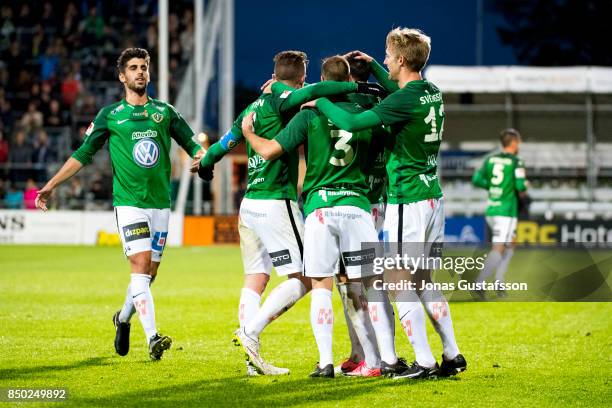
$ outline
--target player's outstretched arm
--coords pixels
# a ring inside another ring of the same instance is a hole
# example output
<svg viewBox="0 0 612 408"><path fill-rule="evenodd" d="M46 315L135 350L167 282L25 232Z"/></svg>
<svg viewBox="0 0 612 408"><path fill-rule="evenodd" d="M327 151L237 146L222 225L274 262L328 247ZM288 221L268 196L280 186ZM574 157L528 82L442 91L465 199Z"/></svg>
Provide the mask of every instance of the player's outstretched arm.
<svg viewBox="0 0 612 408"><path fill-rule="evenodd" d="M356 114L348 112L334 105L332 102L325 98L317 99L315 107L337 126L342 129L348 131L357 131L372 128L383 124L380 118L377 114L370 110Z"/></svg>
<svg viewBox="0 0 612 408"><path fill-rule="evenodd" d="M370 62L370 69L372 73L376 79L385 89L391 93L396 92L399 88L397 82L389 79L389 74L387 70L379 63L373 58Z"/></svg>
<svg viewBox="0 0 612 408"><path fill-rule="evenodd" d="M215 143L207 150L205 155L199 160L194 160L190 170L193 173L197 173L203 180L208 181L212 180L214 165L223 158L226 154L237 146L243 139L241 130L237 130L234 126L227 132Z"/></svg>
<svg viewBox="0 0 612 408"><path fill-rule="evenodd" d="M322 97L357 92L358 90L358 84L354 82L324 81L318 83L309 85L291 92L284 100L280 108L281 112L285 112L299 106L308 101ZM272 87L274 91L275 85L273 85Z"/></svg>
<svg viewBox="0 0 612 408"><path fill-rule="evenodd" d="M83 167L83 163L72 157L70 157L59 170L46 184L42 189L37 192L37 196L35 202L36 207L44 211L47 211L47 204L55 188L74 175Z"/></svg>
<svg viewBox="0 0 612 408"><path fill-rule="evenodd" d="M280 144L276 141L263 138L254 133L254 129L253 125L254 121L254 112L252 112L247 115L245 115L242 121L242 130L243 134L253 149L265 160L274 160L283 154L283 150Z"/></svg>

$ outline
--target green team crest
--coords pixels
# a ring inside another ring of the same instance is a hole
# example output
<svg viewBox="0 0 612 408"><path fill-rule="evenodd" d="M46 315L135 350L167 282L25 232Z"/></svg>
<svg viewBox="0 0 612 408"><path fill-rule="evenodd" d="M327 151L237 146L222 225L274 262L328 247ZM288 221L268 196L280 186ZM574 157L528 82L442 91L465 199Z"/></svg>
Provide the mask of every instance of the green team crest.
<svg viewBox="0 0 612 408"><path fill-rule="evenodd" d="M163 121L164 117L161 113L156 112L152 114L151 117L156 123L160 123Z"/></svg>

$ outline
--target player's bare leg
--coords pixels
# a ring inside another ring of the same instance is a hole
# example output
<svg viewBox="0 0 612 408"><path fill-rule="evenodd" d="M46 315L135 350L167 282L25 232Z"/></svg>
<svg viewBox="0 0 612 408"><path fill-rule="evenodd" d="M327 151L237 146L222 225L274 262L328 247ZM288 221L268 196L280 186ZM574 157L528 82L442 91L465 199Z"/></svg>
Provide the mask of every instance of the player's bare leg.
<svg viewBox="0 0 612 408"><path fill-rule="evenodd" d="M324 377L329 378L334 377L332 346L333 320L332 292L333 282L333 277L327 277L323 278L312 278L312 290L310 316L311 324L319 352L319 361L314 370L310 375L312 377Z"/></svg>

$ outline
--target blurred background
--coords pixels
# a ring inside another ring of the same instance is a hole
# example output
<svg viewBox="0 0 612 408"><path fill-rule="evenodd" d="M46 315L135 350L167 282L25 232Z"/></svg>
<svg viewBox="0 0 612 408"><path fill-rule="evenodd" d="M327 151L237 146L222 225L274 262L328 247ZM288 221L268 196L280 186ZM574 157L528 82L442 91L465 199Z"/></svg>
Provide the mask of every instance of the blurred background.
<svg viewBox="0 0 612 408"><path fill-rule="evenodd" d="M518 237L540 241L559 239L563 228L605 228L603 239L612 238L612 129L612 54L610 50L612 2L568 0L514 1L507 0L334 2L317 0L298 5L282 1L251 2L246 0L172 1L25 1L4 1L0 7L0 208L13 211L0 211L0 242L39 242L34 238L19 238L29 227L36 192L82 142L87 127L101 107L121 99L123 91L114 67L121 49L134 46L146 48L152 56L150 96L170 101L190 122L196 132L204 131L212 143L229 128L234 117L259 95L259 86L271 76L273 55L284 49L305 50L310 60L307 82L318 82L320 60L331 55L359 48L382 62L386 32L396 26L418 27L432 37L432 53L425 76L440 87L445 96L446 117L439 166L446 202L448 240L481 241L486 237L483 215L487 192L472 187L470 177L485 155L497 150L499 130L513 126L524 135L520 155L526 164L532 202ZM218 163L212 184L189 178L184 165L189 162L180 149L173 149L173 208L179 231L172 242L179 245L236 242L235 215L246 186L247 159L243 146ZM58 190L51 207L57 211L112 211L112 176L106 147L98 153L94 162ZM78 243L117 242L110 227ZM555 225L556 233L542 232L546 225Z"/></svg>

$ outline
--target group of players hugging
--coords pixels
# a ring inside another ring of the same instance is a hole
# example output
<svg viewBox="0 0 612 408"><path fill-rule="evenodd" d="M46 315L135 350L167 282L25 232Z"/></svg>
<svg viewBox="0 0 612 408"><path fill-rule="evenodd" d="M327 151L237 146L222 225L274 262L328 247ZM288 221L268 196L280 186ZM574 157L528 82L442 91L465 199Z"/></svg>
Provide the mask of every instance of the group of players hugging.
<svg viewBox="0 0 612 408"><path fill-rule="evenodd" d="M117 60L118 75L126 91L124 100L102 108L89 128L83 144L39 193L36 204L44 210L54 188L91 162L94 153L108 141L113 173L114 205L123 248L132 268L124 305L112 318L116 328L115 349L121 356L129 352L130 318L137 312L144 329L151 359L160 359L173 340L157 332L151 286L157 274L168 231L171 138L193 157L192 170L205 180L212 180L214 165L239 143L245 142L248 156L248 185L239 210L239 234L245 277L238 309L240 327L234 334L234 342L245 351L248 375L284 375L290 371L267 363L260 354L260 336L264 328L311 291L310 319L320 358L310 377L332 377L339 373L350 376L414 379L456 375L468 367L456 343L449 305L440 291L379 290L380 277L364 266L373 261L363 244L384 241L392 243L420 243L427 252L444 240L444 202L437 174L437 158L443 132L444 106L440 90L420 75L430 55L430 38L418 29L396 28L387 33L385 67L359 50L325 59L321 67L321 83L304 85L308 60L302 51L282 51L274 57L274 77L265 84L262 94L239 115L231 129L206 151L192 140L193 131L173 106L147 96L150 58L145 49L127 48ZM332 292L334 281L341 296L351 342L351 355L334 369L332 350L333 309ZM396 306L398 318L416 354L412 365L395 354L395 315L392 303ZM433 355L426 336L426 314L444 344L440 365ZM298 204L298 177L299 149L302 144L307 166L302 189L303 216ZM431 270L394 270L400 279L428 281ZM273 268L286 279L261 300ZM367 83L371 73L379 84Z"/></svg>

